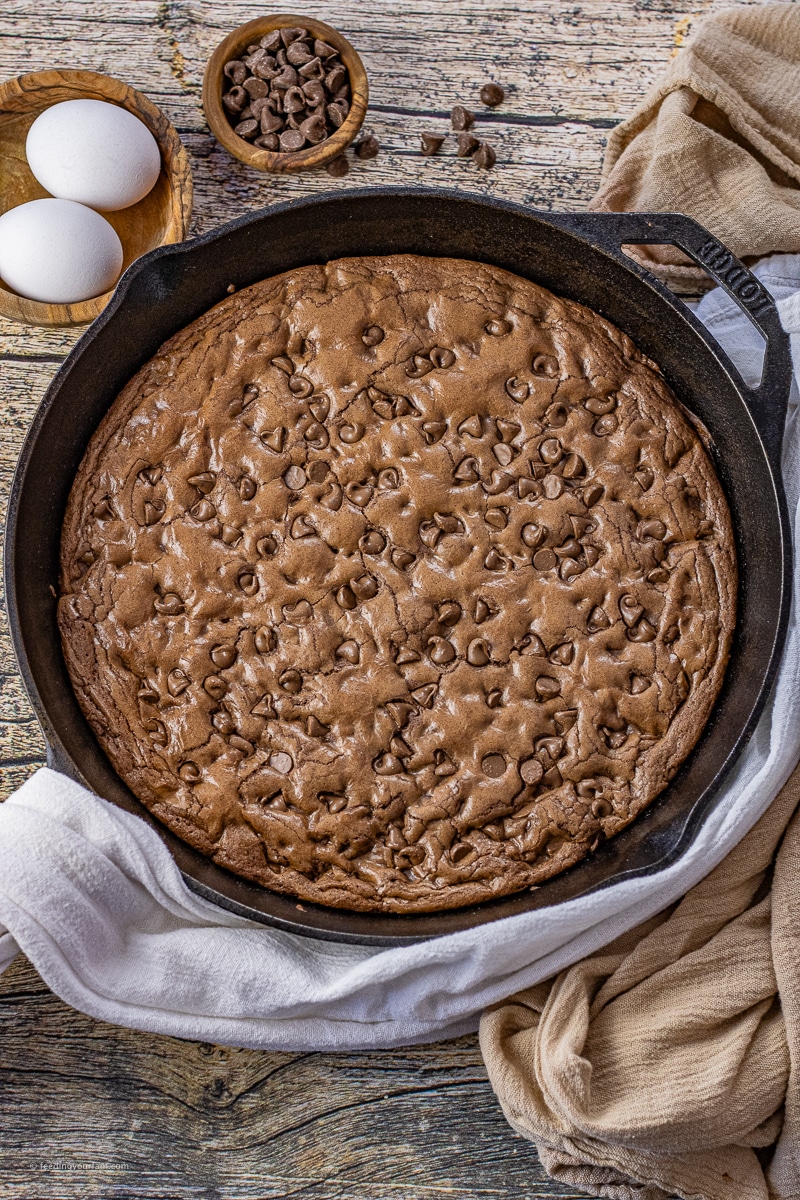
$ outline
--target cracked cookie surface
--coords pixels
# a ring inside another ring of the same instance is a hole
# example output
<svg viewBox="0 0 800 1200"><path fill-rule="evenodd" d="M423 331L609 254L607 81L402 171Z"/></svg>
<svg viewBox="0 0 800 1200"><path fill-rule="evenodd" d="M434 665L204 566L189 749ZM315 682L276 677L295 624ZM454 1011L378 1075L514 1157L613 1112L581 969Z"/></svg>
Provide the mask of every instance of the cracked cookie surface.
<svg viewBox="0 0 800 1200"><path fill-rule="evenodd" d="M421 912L471 904L532 886L573 864L629 823L666 785L698 739L722 683L735 619L736 569L728 506L702 441L657 370L620 331L591 311L497 268L458 260L396 256L342 260L292 271L232 295L175 337L127 384L93 437L71 491L62 538L59 622L67 665L82 709L120 776L163 824L228 870L301 899L362 911Z"/></svg>

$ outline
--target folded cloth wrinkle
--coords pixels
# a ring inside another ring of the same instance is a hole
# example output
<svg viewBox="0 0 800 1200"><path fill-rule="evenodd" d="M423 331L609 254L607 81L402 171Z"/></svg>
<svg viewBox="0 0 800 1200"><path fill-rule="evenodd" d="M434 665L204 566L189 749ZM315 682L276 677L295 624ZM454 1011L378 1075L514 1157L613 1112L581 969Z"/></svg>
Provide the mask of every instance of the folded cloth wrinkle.
<svg viewBox="0 0 800 1200"><path fill-rule="evenodd" d="M681 896L707 875L756 823L792 770L800 751L800 600L796 589L784 659L760 724L725 785L723 796L684 856L656 874L627 880L577 900L412 946L382 949L329 943L267 928L220 909L190 892L159 835L141 819L116 808L58 773L42 768L0 808L0 927L0 968L11 962L17 946L29 957L47 984L69 1004L98 1018L136 1028L217 1043L275 1049L367 1048L427 1041L476 1029L481 1009L552 976L658 914L670 912ZM752 384L760 376L761 341L748 319L730 298L711 292L697 310ZM760 263L758 275L774 294L792 342L795 363L800 362L800 255ZM783 467L796 542L800 480L800 430L796 387L791 398ZM691 931L683 929L672 950L691 943Z"/></svg>
<svg viewBox="0 0 800 1200"><path fill-rule="evenodd" d="M769 1182L772 1195L780 1200L795 1200L800 1194L800 1034L800 986L798 981L800 953L800 898L796 882L800 877L800 817L796 813L780 848L776 860L776 873L789 884L773 891L773 907L771 943L778 993L786 1031L790 1063L790 1082L785 1095L782 1126L769 1167Z"/></svg>
<svg viewBox="0 0 800 1200"><path fill-rule="evenodd" d="M694 216L738 256L748 259L778 251L800 251L800 12L794 4L775 3L734 7L705 18L694 31L690 42L670 63L663 77L652 87L634 113L611 132L606 150L601 186L588 207L599 210L679 212ZM669 282L708 286L706 273L673 247L638 247L638 257Z"/></svg>
<svg viewBox="0 0 800 1200"><path fill-rule="evenodd" d="M800 907L796 884L800 855L800 767L741 844L673 909L625 935L601 952L564 971L554 981L520 993L483 1014L480 1043L493 1085L511 1125L535 1142L550 1174L600 1196L700 1197L704 1200L790 1199L800 1193L797 1060L800 1047L800 1008L798 1004ZM753 1148L769 1146L778 1138L777 1149L766 1174ZM772 860L780 843L771 890L759 899Z"/></svg>

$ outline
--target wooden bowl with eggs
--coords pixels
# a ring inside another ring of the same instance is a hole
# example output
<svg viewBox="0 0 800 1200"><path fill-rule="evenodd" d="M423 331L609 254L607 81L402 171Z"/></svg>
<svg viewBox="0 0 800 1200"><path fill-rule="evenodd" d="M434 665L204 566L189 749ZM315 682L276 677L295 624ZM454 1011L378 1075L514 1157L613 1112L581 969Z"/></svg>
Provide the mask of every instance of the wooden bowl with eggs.
<svg viewBox="0 0 800 1200"><path fill-rule="evenodd" d="M55 104L78 99L96 100L121 106L141 120L154 136L161 154L161 170L154 187L145 197L130 207L100 214L115 228L123 247L123 271L137 258L158 246L182 241L186 235L192 208L192 180L188 156L173 125L148 98L120 80L96 72L78 70L50 70L21 76L0 85L0 161L4 165L0 181L0 214L25 203L49 196L31 172L26 157L26 139L31 125L41 113ZM85 324L95 319L107 305L113 291L77 303L55 304L28 299L15 292L0 279L0 315L35 326L63 326Z"/></svg>

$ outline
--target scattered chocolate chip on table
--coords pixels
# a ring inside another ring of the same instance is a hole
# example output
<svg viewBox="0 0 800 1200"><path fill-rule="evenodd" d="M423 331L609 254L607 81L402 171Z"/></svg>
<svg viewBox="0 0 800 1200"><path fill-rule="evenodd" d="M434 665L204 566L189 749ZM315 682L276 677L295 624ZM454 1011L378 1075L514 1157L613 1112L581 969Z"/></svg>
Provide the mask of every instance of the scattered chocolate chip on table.
<svg viewBox="0 0 800 1200"><path fill-rule="evenodd" d="M487 142L480 142L477 148L472 155L472 159L475 164L481 168L485 169L489 169L495 165L496 161L496 153L493 147Z"/></svg>
<svg viewBox="0 0 800 1200"><path fill-rule="evenodd" d="M505 91L502 86L496 83L487 83L480 89L480 98L482 103L488 107L494 108L502 104L505 98Z"/></svg>
<svg viewBox="0 0 800 1200"><path fill-rule="evenodd" d="M430 156L436 154L441 148L445 140L443 135L428 133L423 133L420 135L421 151L423 155Z"/></svg>
<svg viewBox="0 0 800 1200"><path fill-rule="evenodd" d="M329 175L335 178L340 178L348 174L349 168L349 161L344 153L326 164L325 169Z"/></svg>
<svg viewBox="0 0 800 1200"><path fill-rule="evenodd" d="M375 158L378 154L380 150L380 143L374 134L368 134L355 143L354 148L354 153L360 160L369 160Z"/></svg>
<svg viewBox="0 0 800 1200"><path fill-rule="evenodd" d="M478 138L468 131L465 131L458 134L457 140L458 142L458 157L467 157L472 155L477 149L480 143Z"/></svg>
<svg viewBox="0 0 800 1200"><path fill-rule="evenodd" d="M451 120L452 128L457 131L463 131L469 129L473 124L476 116L462 105L458 104L453 107L451 114Z"/></svg>

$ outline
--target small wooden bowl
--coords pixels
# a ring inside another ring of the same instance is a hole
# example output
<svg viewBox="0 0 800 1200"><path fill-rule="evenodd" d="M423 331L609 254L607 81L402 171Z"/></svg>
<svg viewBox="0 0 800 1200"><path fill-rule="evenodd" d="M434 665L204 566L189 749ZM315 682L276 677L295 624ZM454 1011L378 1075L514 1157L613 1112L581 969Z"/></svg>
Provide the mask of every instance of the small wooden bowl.
<svg viewBox="0 0 800 1200"><path fill-rule="evenodd" d="M320 166L341 155L355 138L363 123L368 103L368 80L362 61L353 46L337 31L323 22L297 14L281 13L257 18L238 27L219 44L209 59L204 76L202 100L205 115L212 133L230 154L244 163L259 170L280 173L292 172ZM351 91L350 111L339 129L322 142L293 153L273 152L256 147L236 135L222 104L224 64L239 57L247 47L275 29L301 27L336 48L348 72Z"/></svg>
<svg viewBox="0 0 800 1200"><path fill-rule="evenodd" d="M0 212L49 195L35 179L25 158L25 144L29 127L42 112L56 103L85 98L111 102L127 109L144 122L159 144L163 166L156 184L147 196L127 209L101 214L115 227L124 248L123 270L141 255L158 246L181 241L186 235L192 207L192 180L188 156L174 127L159 109L142 94L121 81L99 73L79 70L50 70L21 76L0 85L0 161L4 167L0 179ZM0 281L0 315L36 326L62 326L88 323L101 314L113 292L72 304L51 304L23 298Z"/></svg>

